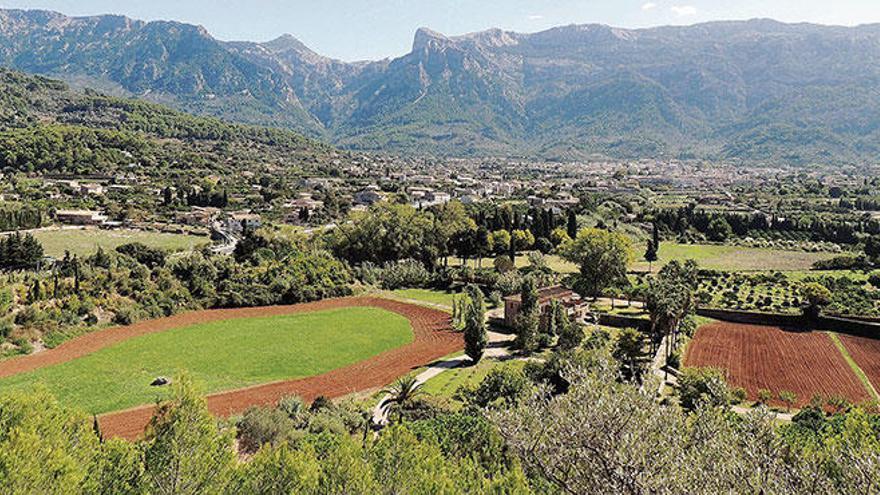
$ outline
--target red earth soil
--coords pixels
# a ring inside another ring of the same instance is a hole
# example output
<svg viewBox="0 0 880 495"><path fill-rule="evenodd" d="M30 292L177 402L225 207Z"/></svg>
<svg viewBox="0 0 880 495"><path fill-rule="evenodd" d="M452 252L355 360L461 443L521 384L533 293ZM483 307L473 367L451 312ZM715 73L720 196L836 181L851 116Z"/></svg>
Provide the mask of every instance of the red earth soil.
<svg viewBox="0 0 880 495"><path fill-rule="evenodd" d="M356 297L330 300L287 306L196 311L159 319L139 322L129 326L112 328L91 333L65 343L54 349L0 363L0 378L72 360L134 337L200 323L237 318L249 318L291 314L358 306L376 307L400 314L410 321L414 334L413 342L366 360L319 375L300 379L263 384L242 389L220 392L206 396L209 410L217 416L227 416L241 412L250 406L275 404L283 396L295 394L310 402L319 395L333 398L384 386L410 371L463 348L462 335L451 330L449 315L444 312L411 304L374 297ZM108 437L137 438L142 434L155 409L154 404L102 415L98 418L101 430Z"/></svg>
<svg viewBox="0 0 880 495"><path fill-rule="evenodd" d="M866 375L876 390L880 390L880 340L843 334L839 334L840 339L853 359Z"/></svg>
<svg viewBox="0 0 880 495"><path fill-rule="evenodd" d="M820 332L806 332L790 331L776 327L718 322L701 327L688 347L684 362L687 367L713 367L726 369L730 385L745 388L751 400L756 400L758 390L767 389L776 397L780 391L790 391L797 394L797 407L806 405L812 397L818 395L823 397L840 396L857 403L869 400L869 395L828 335Z"/></svg>

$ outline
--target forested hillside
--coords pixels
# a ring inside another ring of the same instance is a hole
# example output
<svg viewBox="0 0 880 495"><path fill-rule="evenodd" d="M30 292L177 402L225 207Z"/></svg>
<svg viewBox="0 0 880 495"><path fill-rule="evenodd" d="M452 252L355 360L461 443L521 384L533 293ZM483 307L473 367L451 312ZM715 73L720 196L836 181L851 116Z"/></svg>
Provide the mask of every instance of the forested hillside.
<svg viewBox="0 0 880 495"><path fill-rule="evenodd" d="M48 173L111 173L123 171L151 174L163 172L202 171L214 173L268 166L313 168L327 165L333 149L290 131L227 123L214 118L192 116L160 105L136 100L106 96L93 91L74 92L63 82L3 69L0 73L0 167L14 171Z"/></svg>

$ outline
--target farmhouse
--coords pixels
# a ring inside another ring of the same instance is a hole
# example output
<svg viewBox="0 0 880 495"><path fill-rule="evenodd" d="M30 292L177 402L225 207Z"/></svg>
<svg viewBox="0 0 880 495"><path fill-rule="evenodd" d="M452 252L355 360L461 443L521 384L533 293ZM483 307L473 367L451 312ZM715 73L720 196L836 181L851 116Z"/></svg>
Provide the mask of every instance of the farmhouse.
<svg viewBox="0 0 880 495"><path fill-rule="evenodd" d="M379 202L385 199L386 194L376 185L371 185L355 194L354 199L355 203L361 205L371 205Z"/></svg>
<svg viewBox="0 0 880 495"><path fill-rule="evenodd" d="M584 306L580 296L571 290L559 285L542 288L538 290L538 303L541 313L541 317L544 318L550 309L551 301L558 301L565 306L569 315L576 318L580 317ZM513 326L519 313L521 304L521 295L515 294L504 298L504 323L508 326Z"/></svg>
<svg viewBox="0 0 880 495"><path fill-rule="evenodd" d="M55 214L56 220L61 223L73 225L100 225L106 222L108 217L96 211L84 210L57 210Z"/></svg>
<svg viewBox="0 0 880 495"><path fill-rule="evenodd" d="M227 231L237 234L241 233L247 229L258 229L262 224L260 215L246 212L234 212L227 215L225 221L225 227Z"/></svg>

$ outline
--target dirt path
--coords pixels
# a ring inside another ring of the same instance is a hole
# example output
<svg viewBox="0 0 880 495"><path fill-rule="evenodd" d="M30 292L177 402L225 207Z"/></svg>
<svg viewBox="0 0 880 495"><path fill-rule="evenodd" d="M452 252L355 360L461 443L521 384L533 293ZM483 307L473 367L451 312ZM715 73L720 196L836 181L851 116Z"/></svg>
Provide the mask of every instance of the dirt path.
<svg viewBox="0 0 880 495"><path fill-rule="evenodd" d="M268 383L242 389L215 393L206 397L210 411L221 417L241 412L249 406L273 404L285 395L296 394L309 401L320 395L332 398L386 385L398 377L435 360L463 348L462 336L450 330L448 314L437 310L386 299L371 297L359 297L327 300L290 306L197 311L160 319L140 322L130 326L107 329L88 334L40 354L22 357L0 363L0 377L13 375L72 360L131 338L193 324L236 318L249 318L291 314L357 306L376 307L397 313L410 320L414 334L413 342L366 360L316 376L301 379ZM107 437L117 436L133 440L141 434L152 415L155 406L149 405L118 412L108 413L98 418L102 431Z"/></svg>

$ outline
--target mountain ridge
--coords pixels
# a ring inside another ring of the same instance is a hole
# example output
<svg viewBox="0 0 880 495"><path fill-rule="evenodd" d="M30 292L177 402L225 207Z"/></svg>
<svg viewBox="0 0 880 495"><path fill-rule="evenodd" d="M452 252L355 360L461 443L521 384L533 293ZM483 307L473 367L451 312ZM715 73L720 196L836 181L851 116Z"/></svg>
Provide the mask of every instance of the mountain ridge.
<svg viewBox="0 0 880 495"><path fill-rule="evenodd" d="M518 33L495 28L451 37L424 27L414 33L412 51L399 57L373 61L345 62L321 55L290 34L266 42L218 41L202 27L170 21L143 22L120 16L69 17L45 11L0 10L0 62L13 68L73 80L84 77L193 112L224 117L248 123L289 127L344 147L444 155L508 155L568 159L599 155L621 158L699 158L798 163L880 161L880 97L874 89L880 81L880 23L853 27L782 23L769 19L630 29L594 24L561 26L533 33Z"/></svg>

